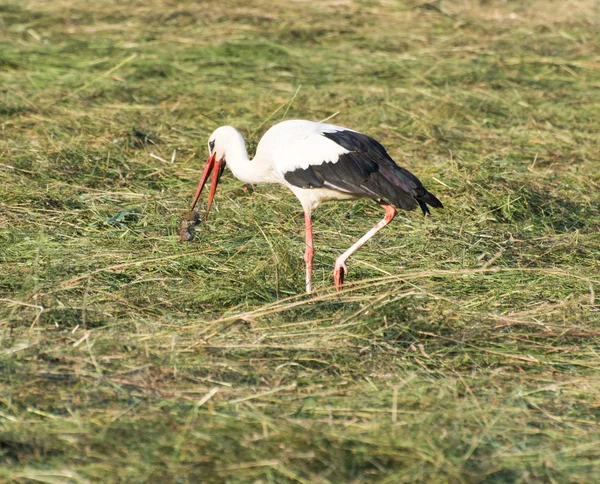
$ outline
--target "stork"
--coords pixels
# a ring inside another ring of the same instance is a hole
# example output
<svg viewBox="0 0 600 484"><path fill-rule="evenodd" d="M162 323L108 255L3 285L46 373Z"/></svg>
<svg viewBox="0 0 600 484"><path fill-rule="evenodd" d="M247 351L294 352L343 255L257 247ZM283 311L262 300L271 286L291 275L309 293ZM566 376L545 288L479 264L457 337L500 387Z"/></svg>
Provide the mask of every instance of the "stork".
<svg viewBox="0 0 600 484"><path fill-rule="evenodd" d="M302 120L289 120L274 125L267 131L258 144L255 157L250 161L243 136L232 126L222 126L214 131L208 141L209 156L192 203L193 211L209 175L213 173L206 210L208 216L220 177L227 164L234 176L246 184L275 183L288 187L298 198L304 211L306 244L304 258L306 266L306 292L311 294L314 250L311 211L325 201L371 198L385 209L385 217L336 259L334 270L334 284L338 292L342 288L344 277L347 273L346 260L381 229L393 220L398 209L411 210L420 207L426 216L429 212L428 206L441 208L442 204L436 197L425 189L419 179L409 171L397 165L380 143L365 134L339 126Z"/></svg>

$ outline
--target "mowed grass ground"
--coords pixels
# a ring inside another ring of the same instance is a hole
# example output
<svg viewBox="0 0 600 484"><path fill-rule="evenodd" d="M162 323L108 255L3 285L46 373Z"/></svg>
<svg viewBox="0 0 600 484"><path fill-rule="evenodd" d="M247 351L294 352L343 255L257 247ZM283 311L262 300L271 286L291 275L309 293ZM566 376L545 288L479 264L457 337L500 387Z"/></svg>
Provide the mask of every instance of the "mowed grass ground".
<svg viewBox="0 0 600 484"><path fill-rule="evenodd" d="M19 482L327 482L588 483L600 480L600 155L600 9L594 0L557 2L285 1L210 1L7 0L0 7L0 480ZM334 259L383 215L379 206L367 201L325 205L315 212L316 293L304 296L303 217L298 201L280 187L244 187L226 171L212 215L189 245L177 243L178 216L187 209L206 156L206 139L218 124L234 124L247 138L250 152L270 124L289 118L329 119L378 137L398 162L416 173L446 206L429 217L406 212L350 259L346 290L337 295L331 288Z"/></svg>

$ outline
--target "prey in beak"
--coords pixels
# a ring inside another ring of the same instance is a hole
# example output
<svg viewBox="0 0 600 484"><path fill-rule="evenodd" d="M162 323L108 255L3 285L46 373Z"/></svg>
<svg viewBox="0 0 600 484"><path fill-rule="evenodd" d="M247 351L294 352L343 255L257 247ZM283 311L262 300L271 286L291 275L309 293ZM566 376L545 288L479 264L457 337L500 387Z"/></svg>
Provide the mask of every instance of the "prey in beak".
<svg viewBox="0 0 600 484"><path fill-rule="evenodd" d="M205 220L208 216L220 178L224 170L226 163L224 157L218 161L216 159L216 151L208 158L204 169L196 192L191 207L191 211L195 207L206 182L211 173L213 174L208 198Z"/></svg>

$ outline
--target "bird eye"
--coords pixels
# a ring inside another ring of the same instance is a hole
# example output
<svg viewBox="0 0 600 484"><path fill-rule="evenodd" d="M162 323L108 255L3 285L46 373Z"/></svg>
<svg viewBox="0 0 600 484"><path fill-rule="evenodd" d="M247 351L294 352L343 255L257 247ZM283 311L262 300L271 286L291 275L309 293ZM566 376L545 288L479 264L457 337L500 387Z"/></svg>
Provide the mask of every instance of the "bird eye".
<svg viewBox="0 0 600 484"><path fill-rule="evenodd" d="M214 149L215 145L215 141L213 140L209 142L209 146L211 153Z"/></svg>

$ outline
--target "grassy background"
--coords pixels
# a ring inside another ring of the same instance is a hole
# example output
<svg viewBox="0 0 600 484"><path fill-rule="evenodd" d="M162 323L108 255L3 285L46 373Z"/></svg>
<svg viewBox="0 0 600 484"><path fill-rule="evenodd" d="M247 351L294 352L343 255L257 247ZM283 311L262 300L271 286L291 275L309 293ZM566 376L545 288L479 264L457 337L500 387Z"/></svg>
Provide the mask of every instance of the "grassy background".
<svg viewBox="0 0 600 484"><path fill-rule="evenodd" d="M308 0L209 1L9 0L0 4L0 478L18 482L484 482L594 482L600 478L599 268L600 252L600 9L594 0L556 2ZM357 128L380 139L399 163L414 171L447 207L427 218L407 212L350 259L346 290L339 295L331 290L334 259L383 215L372 202L331 203L315 212L315 296L303 296L303 220L299 202L281 187L244 187L226 171L211 217L191 244L177 244L177 220L191 200L206 154L206 140L217 124L233 124L246 135L251 152L267 127L285 117L319 120L332 116L335 123Z"/></svg>

